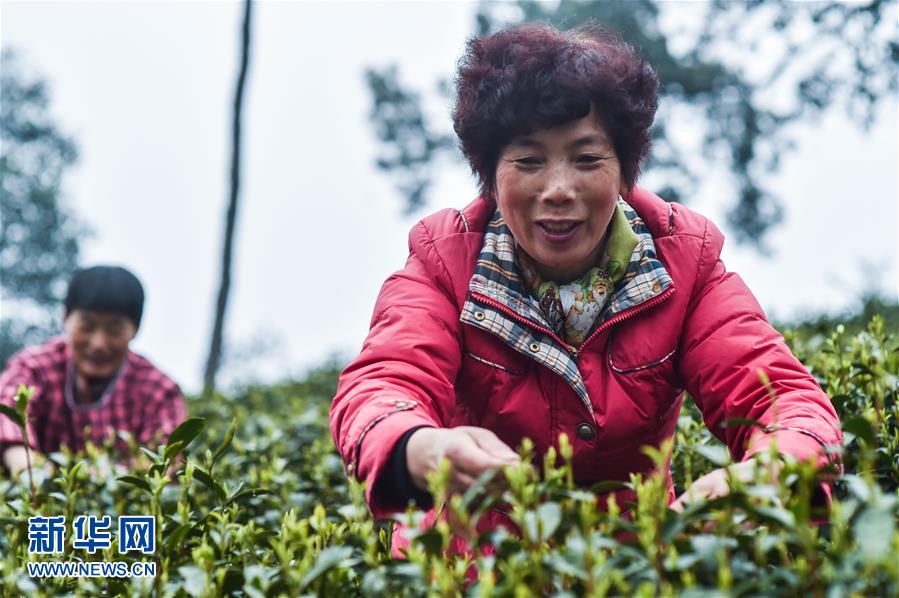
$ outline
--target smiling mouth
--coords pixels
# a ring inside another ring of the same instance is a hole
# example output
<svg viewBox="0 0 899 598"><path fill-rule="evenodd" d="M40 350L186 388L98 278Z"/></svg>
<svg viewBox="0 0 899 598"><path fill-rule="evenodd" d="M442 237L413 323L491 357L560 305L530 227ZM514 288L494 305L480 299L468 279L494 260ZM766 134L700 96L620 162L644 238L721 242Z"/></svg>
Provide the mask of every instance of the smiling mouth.
<svg viewBox="0 0 899 598"><path fill-rule="evenodd" d="M108 358L101 358L88 356L84 359L87 363L94 367L101 368L108 366L111 360Z"/></svg>
<svg viewBox="0 0 899 598"><path fill-rule="evenodd" d="M574 222L570 221L566 222L551 222L544 221L535 223L543 229L554 234L563 234L571 231L578 226L581 222Z"/></svg>

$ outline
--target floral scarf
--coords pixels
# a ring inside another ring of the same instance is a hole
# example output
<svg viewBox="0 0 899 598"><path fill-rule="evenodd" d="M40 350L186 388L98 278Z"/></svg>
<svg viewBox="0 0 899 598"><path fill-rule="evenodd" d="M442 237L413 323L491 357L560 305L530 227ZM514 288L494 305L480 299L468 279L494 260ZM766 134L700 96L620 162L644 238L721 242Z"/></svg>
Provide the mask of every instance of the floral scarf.
<svg viewBox="0 0 899 598"><path fill-rule="evenodd" d="M590 269L579 278L561 285L551 280L543 280L533 259L516 242L515 249L516 259L525 284L539 304L555 332L571 345L580 346L590 334L603 311L616 283L623 278L638 239L619 204L616 208L609 226L609 232L605 247L597 265Z"/></svg>

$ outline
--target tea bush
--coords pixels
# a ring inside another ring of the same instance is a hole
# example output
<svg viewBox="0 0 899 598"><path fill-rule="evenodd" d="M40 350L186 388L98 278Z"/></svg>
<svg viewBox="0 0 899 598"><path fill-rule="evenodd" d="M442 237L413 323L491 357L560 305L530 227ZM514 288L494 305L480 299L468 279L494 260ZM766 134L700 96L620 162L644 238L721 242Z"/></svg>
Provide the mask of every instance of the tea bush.
<svg viewBox="0 0 899 598"><path fill-rule="evenodd" d="M27 476L0 481L0 589L3 595L152 596L445 595L519 596L632 595L899 595L899 425L897 421L899 346L876 315L862 331L851 335L839 324L823 335L785 331L785 338L832 398L845 428L842 457L846 472L835 483L835 498L828 512L818 513L810 505L818 473L808 464L787 464L774 482L760 474L757 483L734 482L731 496L691 505L681 514L667 508L663 476L633 477L627 484L639 497L635 505L597 505L597 494L609 485L588 489L573 486L566 440L541 463L532 463L529 445L522 446L523 466L505 472L510 489L502 498L521 535L500 529L478 536L474 523L497 501L478 494L486 479L465 495L449 498L448 519L477 546L492 545L493 550L448 555L451 527L443 518L431 529L414 531L406 559L391 558L391 522L375 522L367 512L359 485L348 482L327 430L327 407L336 387L337 367L322 368L300 382L250 389L206 403L193 400L192 415L158 451L134 451L129 472L118 472L106 448L89 446L83 454L52 454L57 467L52 477L35 470L33 494ZM73 548L68 527L65 552L55 560L128 561L151 559L158 565L156 578L29 578L25 562L53 559L28 553L28 517L65 515L68 524L79 515L156 515L157 539L153 557L119 555L114 546L91 554ZM681 489L710 469L727 463L726 449L704 428L695 406L687 402L679 419L671 472ZM431 478L438 504L445 499L445 472ZM411 510L397 518L415 525L423 515ZM650 450L656 462L664 462L665 452Z"/></svg>

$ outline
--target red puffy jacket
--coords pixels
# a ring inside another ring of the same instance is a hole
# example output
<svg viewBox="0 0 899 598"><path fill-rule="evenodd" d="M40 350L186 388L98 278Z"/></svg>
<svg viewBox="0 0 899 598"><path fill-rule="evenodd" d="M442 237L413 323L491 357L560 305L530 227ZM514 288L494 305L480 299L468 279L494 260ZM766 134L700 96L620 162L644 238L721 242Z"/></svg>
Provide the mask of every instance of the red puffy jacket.
<svg viewBox="0 0 899 598"><path fill-rule="evenodd" d="M684 389L695 399L710 430L727 445L736 461L765 449L776 435L779 450L800 459L813 458L826 463L825 445L841 445L840 424L829 398L764 317L764 312L739 276L726 270L719 256L725 238L708 219L676 203L669 203L637 188L625 200L636 214L668 279L631 292L626 309L609 316L578 350L567 346L549 330L541 328L528 306L514 298L497 298L481 275L486 231L496 205L481 197L462 210L443 210L424 219L411 230L407 266L387 279L377 300L368 337L359 356L342 373L330 417L333 438L350 474L368 482L367 499L376 518L390 513L371 492L398 439L412 427L471 425L488 428L512 448L529 436L540 456L565 432L572 441L575 479L586 486L602 480L626 480L631 472L649 472L652 464L640 449L644 445L658 446L674 434ZM723 427L723 421L736 418L756 420L767 426L764 430L748 424ZM774 405L758 372L764 371L777 398ZM669 495L675 499L669 473Z"/></svg>

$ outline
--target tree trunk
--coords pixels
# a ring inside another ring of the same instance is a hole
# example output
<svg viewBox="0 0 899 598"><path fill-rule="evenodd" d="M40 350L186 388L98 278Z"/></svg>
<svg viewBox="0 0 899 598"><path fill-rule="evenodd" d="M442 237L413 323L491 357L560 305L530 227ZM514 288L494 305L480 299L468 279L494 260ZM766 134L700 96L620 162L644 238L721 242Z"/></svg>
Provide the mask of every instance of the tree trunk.
<svg viewBox="0 0 899 598"><path fill-rule="evenodd" d="M221 280L216 305L215 319L204 378L203 398L209 398L215 390L215 378L222 350L224 320L230 286L233 238L237 213L240 177L241 117L244 90L249 60L251 21L251 0L245 0L245 8L242 29L242 46L240 67L236 86L233 109L232 148L230 192L222 256L222 267Z"/></svg>

